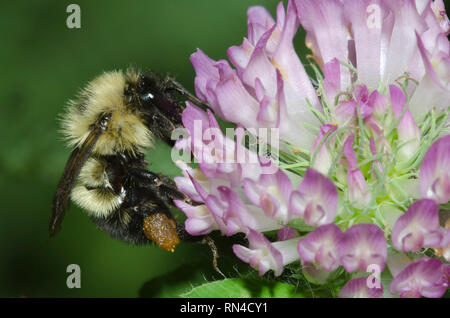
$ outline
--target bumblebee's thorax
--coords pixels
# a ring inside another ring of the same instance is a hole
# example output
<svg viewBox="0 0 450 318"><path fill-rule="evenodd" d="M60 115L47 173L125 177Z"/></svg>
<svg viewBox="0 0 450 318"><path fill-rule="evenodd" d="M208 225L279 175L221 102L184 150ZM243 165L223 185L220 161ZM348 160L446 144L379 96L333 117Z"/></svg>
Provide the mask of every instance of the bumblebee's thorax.
<svg viewBox="0 0 450 318"><path fill-rule="evenodd" d="M104 133L100 136L93 150L93 153L103 155L110 155L123 152L138 153L143 152L145 148L151 147L152 143L152 135L146 124L143 116L138 105L133 104L124 94L126 87L136 85L139 77L138 73L133 70L128 70L126 74L120 71L107 72L98 77L88 84L86 88L81 91L77 99L69 103L67 111L62 120L63 131L69 141L70 146L80 146L85 140L89 134L92 126L103 114L110 114L111 118L108 126Z"/></svg>

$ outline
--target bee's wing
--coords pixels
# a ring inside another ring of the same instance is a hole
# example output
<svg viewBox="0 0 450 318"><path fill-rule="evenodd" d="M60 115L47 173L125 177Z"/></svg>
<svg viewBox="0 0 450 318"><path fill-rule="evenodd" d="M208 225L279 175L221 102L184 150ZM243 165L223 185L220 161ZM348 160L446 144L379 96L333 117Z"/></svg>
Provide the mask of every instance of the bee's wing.
<svg viewBox="0 0 450 318"><path fill-rule="evenodd" d="M69 202L69 196L81 169L91 153L99 137L104 130L99 127L95 127L88 136L81 146L74 149L71 154L66 165L54 196L52 211L50 222L50 236L52 236L60 230L62 221Z"/></svg>

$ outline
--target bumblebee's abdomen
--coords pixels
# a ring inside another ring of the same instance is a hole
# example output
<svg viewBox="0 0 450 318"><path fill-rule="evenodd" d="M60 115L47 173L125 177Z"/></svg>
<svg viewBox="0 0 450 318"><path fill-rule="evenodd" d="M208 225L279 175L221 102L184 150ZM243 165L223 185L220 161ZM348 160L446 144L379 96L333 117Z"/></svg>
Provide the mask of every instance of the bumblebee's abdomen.
<svg viewBox="0 0 450 318"><path fill-rule="evenodd" d="M110 189L104 188L96 188L92 189L83 184L78 183L73 189L71 195L71 199L79 206L87 211L91 215L101 217L105 217L114 211L119 208L123 200L120 195L115 195Z"/></svg>
<svg viewBox="0 0 450 318"><path fill-rule="evenodd" d="M106 171L108 163L105 159L90 157L81 170L76 183L71 193L71 199L79 206L87 211L91 215L99 217L106 217L114 211L118 209L122 203L126 194L124 190L118 193L115 193L109 179L108 173Z"/></svg>
<svg viewBox="0 0 450 318"><path fill-rule="evenodd" d="M112 238L136 245L141 245L150 243L149 239L145 235L143 231L143 216L135 213L129 213L125 210L119 210L107 217L97 217L93 216L92 221L102 230L108 233Z"/></svg>

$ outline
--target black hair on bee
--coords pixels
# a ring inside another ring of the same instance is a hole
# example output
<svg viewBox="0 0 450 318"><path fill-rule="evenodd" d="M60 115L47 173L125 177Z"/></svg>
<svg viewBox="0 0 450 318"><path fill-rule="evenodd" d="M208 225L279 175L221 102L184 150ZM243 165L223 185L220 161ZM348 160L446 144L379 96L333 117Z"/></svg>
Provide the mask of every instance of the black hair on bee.
<svg viewBox="0 0 450 318"><path fill-rule="evenodd" d="M189 201L191 200L178 190L173 180L165 176L149 171L144 157L145 151L152 146L154 139L160 139L172 146L171 134L174 129L182 126L181 117L183 109L172 92L178 92L199 105L204 105L170 77L165 79L153 72L142 73L130 67L126 72L118 71L107 72L94 79L83 89L75 100L69 102L66 112L62 116L63 133L73 150L69 158L55 193L50 223L50 235L54 235L60 230L61 224L69 203L69 198L88 212L95 224L114 238L135 244L145 244L153 241L163 249L172 251L181 240L199 240L200 238L190 236L181 224L177 224L170 211L174 199Z"/></svg>

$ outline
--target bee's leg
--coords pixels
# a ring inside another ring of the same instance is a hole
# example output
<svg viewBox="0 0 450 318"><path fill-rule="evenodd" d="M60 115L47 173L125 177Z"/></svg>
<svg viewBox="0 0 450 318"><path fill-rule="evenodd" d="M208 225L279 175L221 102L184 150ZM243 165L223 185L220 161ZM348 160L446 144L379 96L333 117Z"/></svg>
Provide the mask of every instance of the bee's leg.
<svg viewBox="0 0 450 318"><path fill-rule="evenodd" d="M203 244L207 244L209 247L212 253L213 259L213 267L215 271L216 271L225 278L227 277L220 271L220 270L218 266L218 261L219 255L218 250L213 239L208 235L194 236L189 234L185 229L184 225L177 223L177 227L178 237L179 237L181 241L192 242L197 242Z"/></svg>
<svg viewBox="0 0 450 318"><path fill-rule="evenodd" d="M165 203L169 205L173 205L173 200L181 200L187 202L185 203L193 204L192 200L187 196L178 190L175 182L170 178L161 174L158 174L144 168L129 168L128 171L135 181L142 187L149 188L159 196Z"/></svg>
<svg viewBox="0 0 450 318"><path fill-rule="evenodd" d="M191 204L191 200L184 194L178 190L175 182L170 178L161 174L155 173L145 168L147 164L143 156L136 158L130 158L126 156L112 156L107 158L107 162L106 173L108 177L108 183L116 194L120 195L124 190L126 194L127 206L130 207L134 206L141 202L148 200L147 196L151 196L156 198L169 206L173 204L173 200L181 200Z"/></svg>
<svg viewBox="0 0 450 318"><path fill-rule="evenodd" d="M169 118L165 115L158 109L154 109L152 113L147 116L147 122L150 130L156 138L163 141L172 147L175 145L176 140L172 140L172 132L177 128L181 126L181 114L179 117L179 121L177 122Z"/></svg>
<svg viewBox="0 0 450 318"><path fill-rule="evenodd" d="M206 110L210 108L208 104L204 102L199 99L194 95L187 90L183 85L178 82L173 78L169 76L168 76L164 79L163 84L165 89L168 90L174 90L176 91L180 94L186 97L192 103L206 111Z"/></svg>
<svg viewBox="0 0 450 318"><path fill-rule="evenodd" d="M219 270L218 263L217 261L219 257L219 254L216 246L214 240L210 237L211 236L205 235L201 242L204 244L208 244L212 252L213 256L213 268L220 274L225 278L227 277Z"/></svg>
<svg viewBox="0 0 450 318"><path fill-rule="evenodd" d="M196 204L191 199L177 189L176 183L170 178L161 174L155 173L147 169L137 166L128 166L117 157L109 159L108 166L108 175L110 175L109 181L112 185L113 189L121 189L124 187L127 194L121 208L129 210L139 215L142 219L142 230L147 238L151 241L153 241L161 248L169 251L173 251L180 241L187 241L208 244L213 254L213 267L219 273L224 276L218 267L217 262L219 255L213 240L208 236L192 236L185 229L184 225L176 222L169 209L169 206L174 205L172 200L182 200L190 204Z"/></svg>
<svg viewBox="0 0 450 318"><path fill-rule="evenodd" d="M131 173L141 186L148 186L152 192L156 193L158 197L163 200L166 205L173 205L173 199L183 200L187 203L192 204L196 204L189 198L178 190L174 181L166 176L152 172L146 169L133 168ZM208 244L213 254L213 266L215 270L223 276L224 276L218 267L217 260L219 256L218 251L212 238L207 235L205 236L192 236L186 231L184 225L176 222L176 230L178 238L182 241L199 242L197 243ZM144 220L144 225L146 220L150 220L147 216ZM149 226L147 232L151 229Z"/></svg>
<svg viewBox="0 0 450 318"><path fill-rule="evenodd" d="M210 247L213 257L212 265L215 270L224 277L226 276L219 270L218 263L219 254L213 239L207 235L199 236L192 236L186 231L184 225L175 221L169 210L164 208L164 205L161 201L158 205L153 201L149 200L132 208L131 210L143 216L142 229L146 237L151 241L155 242L162 249L173 252L176 246L182 241L206 244Z"/></svg>

